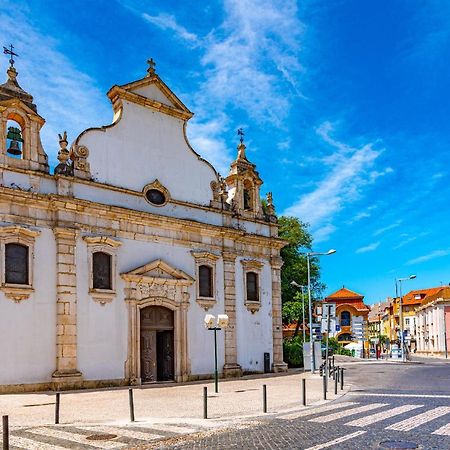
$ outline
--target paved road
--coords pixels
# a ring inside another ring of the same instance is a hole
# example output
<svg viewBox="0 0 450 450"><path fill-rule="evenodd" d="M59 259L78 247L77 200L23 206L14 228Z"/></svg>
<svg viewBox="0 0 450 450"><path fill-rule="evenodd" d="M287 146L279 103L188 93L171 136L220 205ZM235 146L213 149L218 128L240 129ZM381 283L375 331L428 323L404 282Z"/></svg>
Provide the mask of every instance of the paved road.
<svg viewBox="0 0 450 450"><path fill-rule="evenodd" d="M215 434L199 439L190 440L159 448L192 449L306 449L312 450L329 449L347 450L394 448L450 449L450 364L435 361L424 364L362 363L347 366L346 379L354 386L354 390L339 401L307 411L281 415L266 420L260 425ZM403 447L398 444L391 445L388 441L398 441ZM406 442L411 443L410 447L405 446Z"/></svg>

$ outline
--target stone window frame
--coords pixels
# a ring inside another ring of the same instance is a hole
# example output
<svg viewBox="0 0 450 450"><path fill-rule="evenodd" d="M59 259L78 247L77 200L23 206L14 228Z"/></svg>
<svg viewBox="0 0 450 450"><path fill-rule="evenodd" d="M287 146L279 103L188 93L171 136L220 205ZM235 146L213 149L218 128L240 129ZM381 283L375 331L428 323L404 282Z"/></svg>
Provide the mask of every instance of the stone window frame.
<svg viewBox="0 0 450 450"><path fill-rule="evenodd" d="M89 293L93 300L103 305L111 302L116 296L117 261L117 253L118 249L122 244L122 242L111 237L105 236L84 236L83 239L87 245L89 276ZM93 253L102 252L111 256L111 289L101 289L93 287Z"/></svg>
<svg viewBox="0 0 450 450"><path fill-rule="evenodd" d="M1 289L5 294L6 297L18 303L23 300L28 299L34 291L33 283L34 251L36 237L40 235L41 231L18 225L0 226L0 255ZM6 244L18 244L28 247L28 284L24 284L6 283Z"/></svg>
<svg viewBox="0 0 450 450"><path fill-rule="evenodd" d="M248 310L253 314L259 310L261 306L261 275L264 264L263 262L256 260L240 260L243 268L244 304ZM252 272L257 274L257 281L258 301L252 301L247 299L247 273Z"/></svg>
<svg viewBox="0 0 450 450"><path fill-rule="evenodd" d="M215 305L217 301L217 297L216 286L217 286L216 279L217 270L216 269L217 261L220 257L212 252L206 251L192 251L191 253L195 260L196 288L196 302L206 311ZM206 265L212 269L211 281L212 285L211 289L212 297L200 297L200 284L199 269L201 265Z"/></svg>
<svg viewBox="0 0 450 450"><path fill-rule="evenodd" d="M155 179L153 182L148 184L144 186L143 191L144 199L151 205L157 207L162 207L166 205L170 200L171 198L170 193L167 188L160 183L158 179ZM147 192L150 190L155 190L160 191L163 195L165 199L164 203L158 204L154 203L150 201L147 197Z"/></svg>

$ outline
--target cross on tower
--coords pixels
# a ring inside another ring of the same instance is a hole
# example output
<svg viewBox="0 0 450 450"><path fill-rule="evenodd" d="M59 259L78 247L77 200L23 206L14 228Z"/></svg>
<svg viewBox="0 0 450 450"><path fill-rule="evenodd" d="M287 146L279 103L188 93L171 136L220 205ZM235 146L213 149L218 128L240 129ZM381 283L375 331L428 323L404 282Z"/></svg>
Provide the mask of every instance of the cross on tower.
<svg viewBox="0 0 450 450"><path fill-rule="evenodd" d="M240 137L240 142L242 145L244 138L244 132L242 128L239 128L237 131L237 133Z"/></svg>
<svg viewBox="0 0 450 450"><path fill-rule="evenodd" d="M9 55L10 55L9 64L10 62L11 67L15 66L14 65L15 59L14 61L14 56L20 56L12 50L14 49L14 48L12 44L10 44L9 49L7 47L3 46L3 53Z"/></svg>
<svg viewBox="0 0 450 450"><path fill-rule="evenodd" d="M147 60L149 67L147 70L148 74L151 75L155 74L155 68L156 64L152 57L151 59Z"/></svg>

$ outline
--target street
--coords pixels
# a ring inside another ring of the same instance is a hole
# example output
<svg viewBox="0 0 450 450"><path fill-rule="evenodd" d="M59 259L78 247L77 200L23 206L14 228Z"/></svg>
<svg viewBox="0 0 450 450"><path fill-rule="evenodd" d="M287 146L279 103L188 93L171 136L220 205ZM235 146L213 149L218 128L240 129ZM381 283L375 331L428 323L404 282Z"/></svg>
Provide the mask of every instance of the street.
<svg viewBox="0 0 450 450"><path fill-rule="evenodd" d="M351 392L339 400L325 406L292 414L283 414L267 419L260 425L251 428L220 433L198 440L191 440L181 444L162 448L191 449L207 448L228 449L234 448L277 449L299 449L318 450L323 448L356 450L360 449L397 448L450 449L450 365L446 363L427 359L425 364L382 363L373 361L366 363L358 363L346 366L346 381L355 386Z"/></svg>

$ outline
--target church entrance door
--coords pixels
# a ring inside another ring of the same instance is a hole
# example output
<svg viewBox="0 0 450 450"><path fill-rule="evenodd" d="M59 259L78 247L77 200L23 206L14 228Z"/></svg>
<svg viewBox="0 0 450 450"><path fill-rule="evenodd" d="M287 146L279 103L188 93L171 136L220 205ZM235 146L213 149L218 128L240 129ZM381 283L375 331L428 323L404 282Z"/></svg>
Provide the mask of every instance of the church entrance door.
<svg viewBox="0 0 450 450"><path fill-rule="evenodd" d="M142 382L150 382L174 380L174 314L172 310L161 306L149 306L142 309L140 313L140 332L141 374Z"/></svg>

